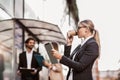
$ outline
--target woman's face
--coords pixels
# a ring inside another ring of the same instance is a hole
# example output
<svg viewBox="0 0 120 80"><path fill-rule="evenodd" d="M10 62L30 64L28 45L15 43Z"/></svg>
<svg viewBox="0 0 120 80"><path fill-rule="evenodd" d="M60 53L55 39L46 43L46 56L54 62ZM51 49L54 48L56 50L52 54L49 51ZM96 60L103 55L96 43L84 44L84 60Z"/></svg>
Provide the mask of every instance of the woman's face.
<svg viewBox="0 0 120 80"><path fill-rule="evenodd" d="M79 26L77 30L78 38L84 38L86 34L87 30L87 28L80 24L79 25Z"/></svg>

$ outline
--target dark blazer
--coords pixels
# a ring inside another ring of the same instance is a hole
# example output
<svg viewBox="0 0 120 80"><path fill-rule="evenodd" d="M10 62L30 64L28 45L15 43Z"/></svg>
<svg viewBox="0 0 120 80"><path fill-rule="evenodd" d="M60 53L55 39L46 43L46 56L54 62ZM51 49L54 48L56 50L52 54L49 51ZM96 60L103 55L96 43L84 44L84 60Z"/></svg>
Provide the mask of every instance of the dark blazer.
<svg viewBox="0 0 120 80"><path fill-rule="evenodd" d="M90 38L82 47L80 46L78 46L78 48L74 50L70 56L70 54L71 46L65 46L65 48L64 55L60 61L61 63L69 67L69 71L72 67L73 75L73 80L93 80L92 77L92 67L94 62L98 56L99 54L99 50L98 45L95 40L94 38ZM70 59L74 56L72 54L73 54L76 53L74 60ZM69 73L68 71L67 80L68 80Z"/></svg>
<svg viewBox="0 0 120 80"><path fill-rule="evenodd" d="M38 54L37 55L40 55L40 54L34 51L33 51L32 62L31 62L31 68L34 68L37 69L37 73L35 75L32 75L31 73L28 73L26 74L26 73L23 73L21 74L21 80L28 80L26 78L30 77L30 78L32 78L32 80L39 80L39 72L42 69L42 66L39 66L39 64L38 64L37 60L36 60L34 55ZM27 68L27 59L26 59L26 52L24 52L19 55L19 65L18 65L18 70L20 69L20 67ZM31 80L31 79L30 80Z"/></svg>

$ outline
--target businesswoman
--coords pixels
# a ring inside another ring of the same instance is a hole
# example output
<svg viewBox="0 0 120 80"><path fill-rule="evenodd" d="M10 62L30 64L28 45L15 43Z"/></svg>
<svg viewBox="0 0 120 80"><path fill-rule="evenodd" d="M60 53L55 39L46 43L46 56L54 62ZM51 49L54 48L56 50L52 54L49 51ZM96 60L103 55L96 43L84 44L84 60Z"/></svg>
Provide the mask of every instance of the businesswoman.
<svg viewBox="0 0 120 80"><path fill-rule="evenodd" d="M61 63L69 67L69 69L66 80L93 80L92 75L92 67L95 61L99 55L99 44L100 46L99 41L98 32L95 30L93 22L90 20L84 20L78 23L78 27L77 32L73 31L70 31L68 32L69 34L67 38L67 45L66 43L65 48L64 55L61 55L57 50L53 49L52 50L51 52L54 57L60 60L60 64ZM73 36L76 35L77 33L78 38L83 38L84 40L83 42L76 47L74 51L70 54L71 49L73 40Z"/></svg>

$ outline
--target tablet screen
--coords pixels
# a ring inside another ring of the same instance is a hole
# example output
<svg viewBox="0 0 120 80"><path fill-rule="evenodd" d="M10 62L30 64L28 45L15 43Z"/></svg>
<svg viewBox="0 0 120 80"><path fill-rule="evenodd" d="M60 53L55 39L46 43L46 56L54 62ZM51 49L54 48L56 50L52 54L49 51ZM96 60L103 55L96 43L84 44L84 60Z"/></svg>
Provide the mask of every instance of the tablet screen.
<svg viewBox="0 0 120 80"><path fill-rule="evenodd" d="M55 64L53 63L58 63L57 59L54 57L53 56L51 53L51 50L53 47L51 43L46 43L45 46L45 48L47 52L51 62L51 63Z"/></svg>

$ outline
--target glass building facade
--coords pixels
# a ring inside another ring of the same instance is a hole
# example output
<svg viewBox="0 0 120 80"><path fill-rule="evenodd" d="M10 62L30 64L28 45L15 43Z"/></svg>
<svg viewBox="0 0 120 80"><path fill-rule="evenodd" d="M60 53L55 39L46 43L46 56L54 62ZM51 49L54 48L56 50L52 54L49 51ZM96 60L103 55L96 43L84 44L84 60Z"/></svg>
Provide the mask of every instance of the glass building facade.
<svg viewBox="0 0 120 80"><path fill-rule="evenodd" d="M29 31L24 30L26 29L21 28L22 25L18 24L16 20L16 18L19 19L32 19L37 20L38 18L38 17L34 12L31 7L27 4L26 0L0 0L0 38L1 36L0 43L0 71L1 69L0 74L0 80L20 80L20 75L19 77L16 73L18 65L19 59L18 61L18 57L19 53L23 51L24 49L24 41L28 36L29 38ZM44 76L47 75L48 77L47 71L45 68L41 75L41 80L47 80L47 78L42 76ZM38 43L40 44L36 44L36 47L42 49L42 50L38 51L41 53L47 51L42 47L45 45ZM49 56L48 58L47 53L43 54L42 54L46 59L47 60L49 61ZM32 37L34 36L33 34Z"/></svg>

